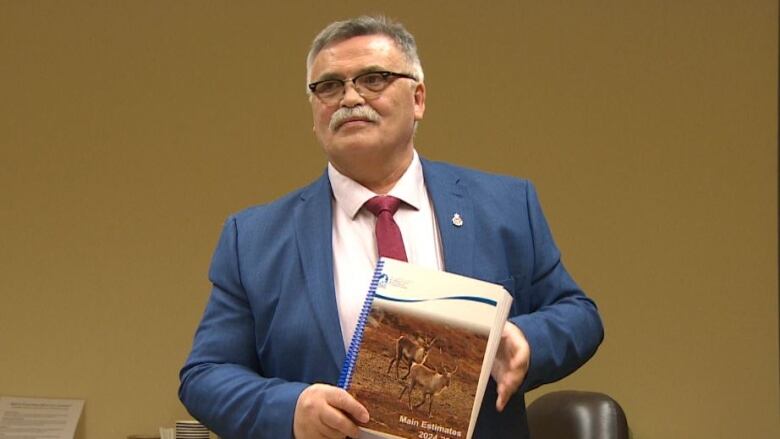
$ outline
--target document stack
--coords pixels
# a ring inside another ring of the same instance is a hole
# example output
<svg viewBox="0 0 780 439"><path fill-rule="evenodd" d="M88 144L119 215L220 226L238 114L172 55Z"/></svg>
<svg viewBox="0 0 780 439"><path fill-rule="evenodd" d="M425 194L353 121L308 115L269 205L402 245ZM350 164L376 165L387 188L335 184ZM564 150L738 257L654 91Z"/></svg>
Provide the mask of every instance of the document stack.
<svg viewBox="0 0 780 439"><path fill-rule="evenodd" d="M176 421L175 432L175 439L210 439L210 433L208 429L197 421L193 420L184 420L180 421Z"/></svg>

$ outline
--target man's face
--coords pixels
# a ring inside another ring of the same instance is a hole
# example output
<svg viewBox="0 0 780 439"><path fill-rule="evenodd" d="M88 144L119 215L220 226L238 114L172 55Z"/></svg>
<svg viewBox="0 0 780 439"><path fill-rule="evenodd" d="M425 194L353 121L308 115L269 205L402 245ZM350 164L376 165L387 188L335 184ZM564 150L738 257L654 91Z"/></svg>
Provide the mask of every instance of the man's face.
<svg viewBox="0 0 780 439"><path fill-rule="evenodd" d="M399 161L399 157L411 156L414 127L415 122L422 119L425 106L425 86L410 79L396 78L379 95L368 100L359 95L351 82L347 82L343 96L336 103L326 104L313 94L310 98L314 122L314 131L328 158L340 171L349 175L351 167L378 163L383 160ZM411 69L404 55L388 37L381 35L369 35L356 37L326 46L314 59L310 72L310 82L333 78L346 79L370 71L387 71L409 74ZM370 121L362 117L332 126L331 119L334 113L341 108L355 108L362 105L375 111L378 120Z"/></svg>

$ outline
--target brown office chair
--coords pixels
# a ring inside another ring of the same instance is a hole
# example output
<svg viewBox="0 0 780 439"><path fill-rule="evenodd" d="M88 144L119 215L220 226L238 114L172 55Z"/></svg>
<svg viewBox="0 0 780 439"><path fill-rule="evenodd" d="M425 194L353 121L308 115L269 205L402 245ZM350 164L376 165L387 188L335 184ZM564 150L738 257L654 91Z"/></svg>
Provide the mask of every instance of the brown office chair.
<svg viewBox="0 0 780 439"><path fill-rule="evenodd" d="M581 391L554 391L538 398L528 406L527 411L529 427L532 439L628 439L629 435L626 417L620 405L612 398L602 393Z"/></svg>

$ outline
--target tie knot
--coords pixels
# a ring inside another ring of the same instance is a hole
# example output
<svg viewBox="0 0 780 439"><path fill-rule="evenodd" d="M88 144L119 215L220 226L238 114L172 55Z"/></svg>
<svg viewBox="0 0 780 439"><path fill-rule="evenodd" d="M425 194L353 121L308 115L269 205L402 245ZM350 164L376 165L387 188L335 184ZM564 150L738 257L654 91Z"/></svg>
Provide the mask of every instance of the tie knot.
<svg viewBox="0 0 780 439"><path fill-rule="evenodd" d="M384 211L388 211L392 216L396 212L399 206L400 206L401 200L395 197L391 196L375 196L367 201L365 205L368 210L376 216L377 216Z"/></svg>

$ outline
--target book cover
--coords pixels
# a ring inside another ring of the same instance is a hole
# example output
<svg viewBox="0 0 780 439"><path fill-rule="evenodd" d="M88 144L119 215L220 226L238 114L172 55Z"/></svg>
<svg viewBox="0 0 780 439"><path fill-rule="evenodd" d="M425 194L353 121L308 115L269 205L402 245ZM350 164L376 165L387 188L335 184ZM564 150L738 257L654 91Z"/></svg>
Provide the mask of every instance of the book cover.
<svg viewBox="0 0 780 439"><path fill-rule="evenodd" d="M471 438L500 337L511 303L511 296L500 286L461 276L420 267L390 259L381 259L377 266L361 318L345 362L341 385L368 409L371 419L362 429L360 438L419 438L428 439Z"/></svg>

